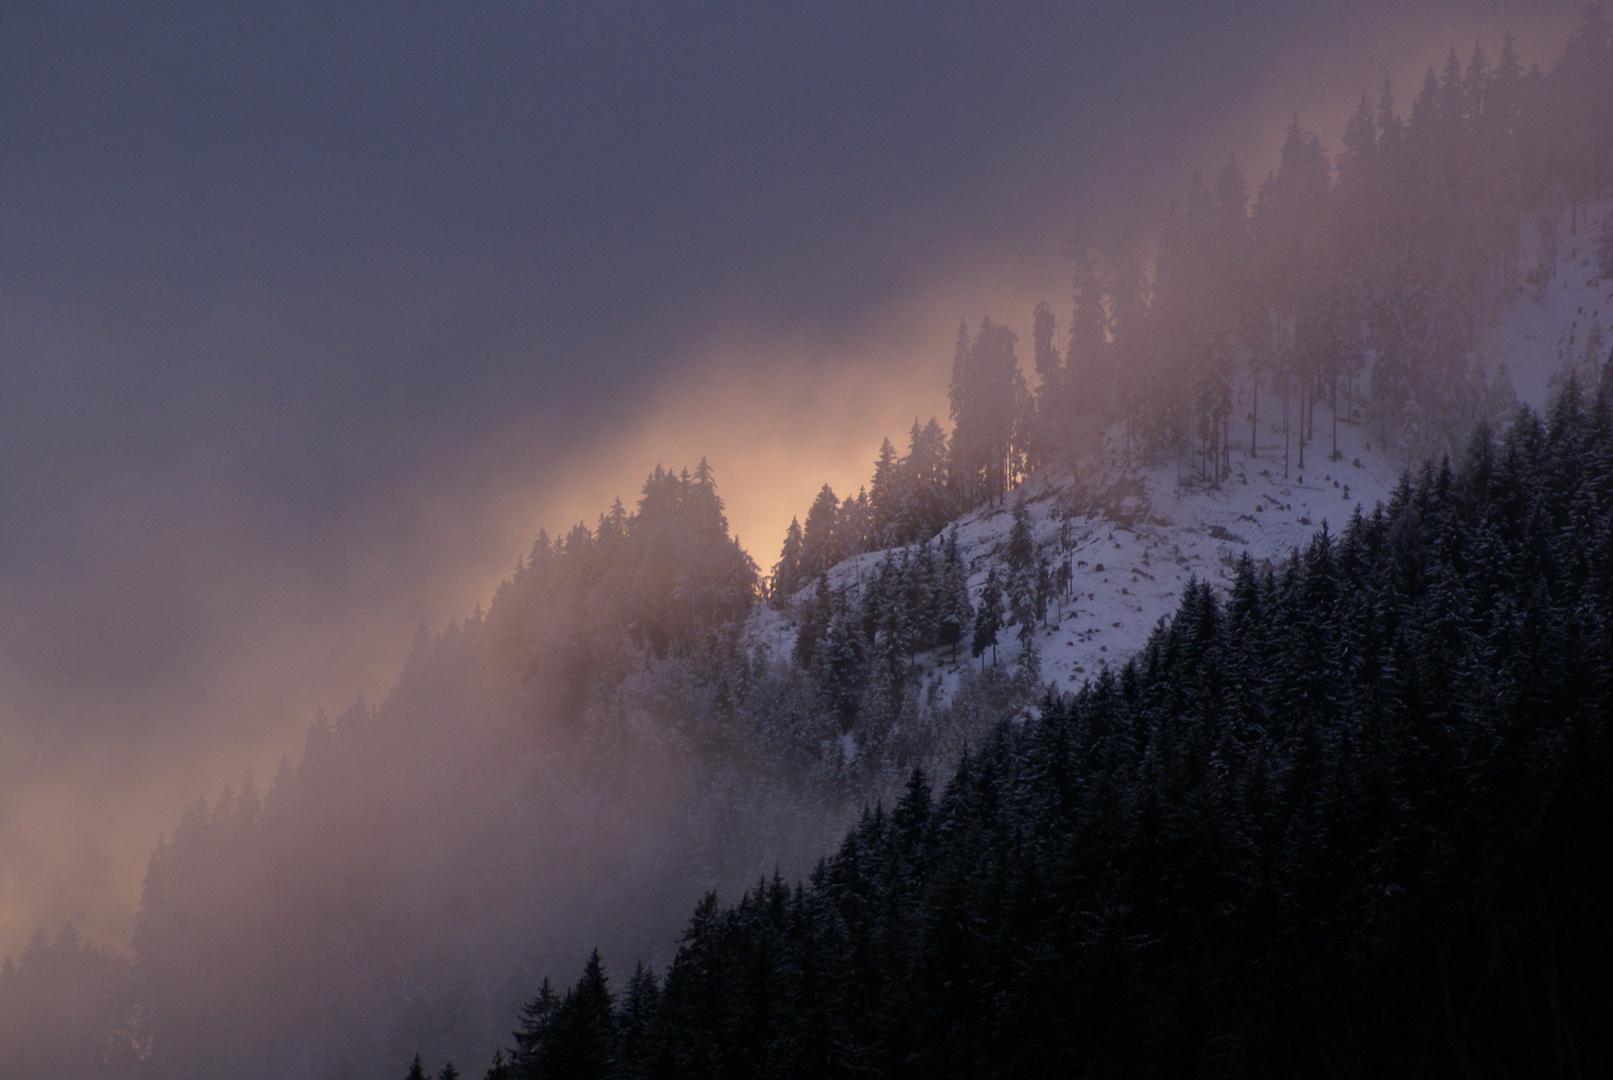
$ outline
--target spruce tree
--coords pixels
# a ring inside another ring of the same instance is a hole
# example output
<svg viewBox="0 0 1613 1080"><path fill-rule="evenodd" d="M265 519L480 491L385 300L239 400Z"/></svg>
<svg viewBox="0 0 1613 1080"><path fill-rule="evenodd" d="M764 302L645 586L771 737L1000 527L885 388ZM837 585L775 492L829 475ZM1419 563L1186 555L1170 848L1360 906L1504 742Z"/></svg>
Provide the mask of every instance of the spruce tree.
<svg viewBox="0 0 1613 1080"><path fill-rule="evenodd" d="M893 445L887 436L881 444L868 494L869 512L869 532L875 547L887 547L896 541L896 532L902 511L903 495L901 488L901 462Z"/></svg>
<svg viewBox="0 0 1613 1080"><path fill-rule="evenodd" d="M1029 399L1014 351L1017 338L1009 329L983 318L972 342L964 325L960 325L958 348L949 395L954 426L950 467L953 485L966 506L997 502L1018 479L1024 464L1023 421Z"/></svg>
<svg viewBox="0 0 1613 1080"><path fill-rule="evenodd" d="M989 571L975 615L971 648L971 656L982 657L987 648L991 648L993 664L995 663L998 634L1002 627L1004 613L1002 592L994 568Z"/></svg>
<svg viewBox="0 0 1613 1080"><path fill-rule="evenodd" d="M1054 345L1055 318L1047 301L1037 303L1033 313L1033 364L1038 380L1035 398L1035 427L1027 465L1031 470L1048 460L1060 441L1060 434L1068 399L1063 361Z"/></svg>
<svg viewBox="0 0 1613 1080"><path fill-rule="evenodd" d="M940 592L938 608L939 616L937 639L939 644L950 647L952 660L956 662L958 644L966 634L973 631L975 612L969 597L967 575L958 547L957 531L955 526L947 535L944 545Z"/></svg>
<svg viewBox="0 0 1613 1080"><path fill-rule="evenodd" d="M801 553L801 570L803 577L815 577L833 567L842 557L836 532L841 517L840 502L829 485L824 484L809 510L803 527Z"/></svg>
<svg viewBox="0 0 1613 1080"><path fill-rule="evenodd" d="M785 606L807 577L803 574L803 534L798 519L792 517L782 548L779 561L775 566L771 586L771 600L775 606Z"/></svg>

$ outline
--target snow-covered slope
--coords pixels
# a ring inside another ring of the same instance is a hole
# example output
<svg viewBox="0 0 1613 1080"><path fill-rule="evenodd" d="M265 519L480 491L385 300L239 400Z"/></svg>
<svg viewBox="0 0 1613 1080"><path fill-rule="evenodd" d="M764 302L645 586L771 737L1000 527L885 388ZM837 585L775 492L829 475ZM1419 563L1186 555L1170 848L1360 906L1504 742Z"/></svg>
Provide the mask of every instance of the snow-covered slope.
<svg viewBox="0 0 1613 1080"><path fill-rule="evenodd" d="M1225 586L1245 552L1257 561L1285 559L1324 527L1338 533L1357 510L1367 514L1397 486L1406 462L1386 449L1360 414L1338 421L1338 457L1333 457L1332 413L1323 405L1316 409L1316 436L1305 449L1305 468L1300 468L1297 446L1289 445L1285 469L1284 435L1271 424L1278 407L1267 395L1261 402L1259 444L1252 456L1247 401L1240 402L1232 432L1231 475L1217 486L1201 482L1193 465L1185 460L1128 468L1117 428L1080 468L1043 468L997 507L979 508L956 522L974 600L1007 541L1016 508L1023 508L1041 550L1055 563L1068 562L1074 576L1069 592L1050 609L1049 623L1035 634L1042 680L1072 690L1106 665L1119 666L1140 647L1160 620L1174 613L1184 586L1195 577ZM1541 410L1571 367L1583 378L1590 374L1585 344L1598 326L1605 357L1613 315L1613 282L1598 282L1592 250L1597 224L1563 243L1557 274L1541 299L1521 293L1484 334L1473 356L1491 377L1504 371L1519 399ZM791 615L768 607L753 617L752 638L786 654L795 637ZM874 551L846 560L829 573L831 587L858 592L885 554ZM940 650L920 659L922 668L949 689L968 660L965 649L957 663ZM1020 649L1012 628L999 635L998 663L1013 663ZM1593 224L1613 210L1610 203L1592 210Z"/></svg>
<svg viewBox="0 0 1613 1080"><path fill-rule="evenodd" d="M1357 507L1367 510L1389 494L1399 475L1383 454L1367 449L1370 439L1360 428L1341 423L1339 461L1318 461L1313 453L1303 474L1291 457L1288 477L1284 478L1281 445L1262 444L1258 458L1249 458L1247 444L1233 455L1233 474L1217 488L1202 484L1176 464L1129 470L1118 467L1095 486L1110 497L1106 508L1064 519L1068 510L1086 500L1088 489L1070 474L1037 476L1019 490L1012 502L1025 507L1039 542L1056 559L1069 561L1074 575L1069 596L1055 604L1056 615L1037 635L1043 678L1073 688L1106 663L1122 662L1142 645L1158 620L1174 612L1184 586L1194 577L1222 584L1229 583L1236 561L1246 552L1258 560L1281 559L1325 525L1337 531ZM981 581L994 552L1005 541L1014 517L1008 508L972 514L960 527L960 539Z"/></svg>
<svg viewBox="0 0 1613 1080"><path fill-rule="evenodd" d="M1482 336L1474 356L1491 371L1505 367L1520 399L1540 409L1570 369L1583 378L1594 375L1587 366L1587 346L1598 333L1602 339L1596 360L1604 359L1613 340L1613 280L1599 281L1595 250L1602 222L1613 210L1613 200L1592 206L1575 235L1564 235L1556 276L1537 300L1525 287L1493 328Z"/></svg>

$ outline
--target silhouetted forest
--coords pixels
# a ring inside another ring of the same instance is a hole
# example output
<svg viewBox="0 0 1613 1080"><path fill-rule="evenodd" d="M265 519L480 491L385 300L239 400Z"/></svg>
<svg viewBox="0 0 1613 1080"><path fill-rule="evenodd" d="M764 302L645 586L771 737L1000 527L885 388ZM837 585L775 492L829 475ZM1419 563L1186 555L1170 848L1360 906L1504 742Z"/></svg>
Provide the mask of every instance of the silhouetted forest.
<svg viewBox="0 0 1613 1080"><path fill-rule="evenodd" d="M1359 105L1335 153L1294 119L1275 170L1252 190L1236 165L1192 186L1163 223L1077 237L1069 249L1074 299L1062 329L1049 303L1031 313L1031 374L1021 371L1015 331L989 318L958 328L947 427L915 420L903 452L886 439L866 490L842 499L825 485L765 575L730 534L712 468L650 474L637 500L533 545L482 611L417 638L393 692L312 724L304 749L261 790L253 778L195 805L152 852L129 957L45 933L0 976L0 1060L19 1075L241 1078L454 1075L449 1059L497 1077L1093 1074L1596 1075L1610 1068L1607 840L1613 613L1613 359L1599 325L1564 363L1565 390L1542 422L1471 351L1495 314L1558 287L1572 236L1613 280L1613 219L1588 216L1613 185L1613 29L1593 8L1550 69L1523 69L1510 44L1432 69L1403 116L1389 87ZM1175 458L1216 486L1257 429L1281 429L1283 471L1332 454L1337 424L1361 424L1415 474L1387 505L1275 566L1244 559L1229 592L1196 581L1141 654L1064 697L1043 684L1033 637L1091 572L1033 527L1013 492L1039 470L1079 471L1100 454L1128 465ZM1002 506L1007 538L972 553L960 547L959 517Z"/></svg>
<svg viewBox="0 0 1613 1080"><path fill-rule="evenodd" d="M1141 655L1072 696L1046 700L1036 721L1006 722L961 761L937 799L918 770L895 805L871 809L803 885L763 879L729 907L710 895L696 908L663 980L640 968L614 996L596 954L563 995L545 985L521 1013L514 1055L489 1077L1192 1075L1600 1075L1613 1066L1609 848L1613 830L1613 360L1589 409L1571 384L1544 424L1525 411L1499 443L1481 429L1459 466L1427 467L1388 504L1274 568L1243 561L1227 597L1196 581Z"/></svg>

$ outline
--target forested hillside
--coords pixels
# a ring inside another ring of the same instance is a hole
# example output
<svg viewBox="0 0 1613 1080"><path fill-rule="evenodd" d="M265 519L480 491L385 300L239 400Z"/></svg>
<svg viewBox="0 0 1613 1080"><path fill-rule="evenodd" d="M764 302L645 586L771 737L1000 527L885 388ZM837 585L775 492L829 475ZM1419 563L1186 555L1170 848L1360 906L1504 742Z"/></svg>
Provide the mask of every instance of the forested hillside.
<svg viewBox="0 0 1613 1080"><path fill-rule="evenodd" d="M505 1077L1265 1075L1603 1075L1613 1064L1606 1018L1613 1003L1613 882L1604 854L1613 836L1613 358L1589 408L1571 383L1544 424L1525 411L1499 444L1482 429L1458 466L1427 467L1384 507L1273 568L1242 561L1229 596L1196 581L1141 655L1069 697L1047 699L1035 721L1005 723L961 761L936 800L922 771L891 806L871 809L803 885L763 879L730 906L709 895L695 910L663 981L641 969L615 997L596 955L563 995L544 985L523 1012Z"/></svg>
<svg viewBox="0 0 1613 1080"><path fill-rule="evenodd" d="M1073 298L1062 334L1053 307L1041 303L1031 315L1032 384L1018 367L1015 332L985 317L974 332L959 326L950 393L953 432L915 422L905 456L885 441L866 491L840 500L826 487L785 543L774 579L788 593L845 555L926 539L959 512L998 499L1043 464L1078 457L1114 425L1129 460L1181 454L1210 483L1227 478L1237 449L1259 458L1263 428L1276 423L1285 473L1336 455L1339 424L1363 421L1405 466L1460 448L1474 422L1498 422L1509 410L1505 373L1474 363L1473 346L1500 309L1585 276L1613 278L1613 228L1587 213L1612 184L1613 36L1594 7L1550 71L1523 68L1509 38L1494 61L1478 46L1464 65L1453 48L1438 72L1431 68L1404 116L1387 82L1374 102L1362 97L1333 154L1295 116L1283 135L1278 166L1255 186L1231 160L1211 183L1197 176L1157 230L1129 226L1071 241ZM1608 334L1601 313L1581 312L1587 326L1576 361L1593 382Z"/></svg>
<svg viewBox="0 0 1613 1080"><path fill-rule="evenodd" d="M1510 44L1432 69L1403 116L1390 87L1358 107L1334 153L1295 118L1271 175L1253 186L1233 162L1210 184L1196 177L1163 221L1075 239L1071 304L1029 312L1029 367L1007 322L960 325L951 366L950 424L914 421L903 450L885 440L866 491L841 498L825 484L765 574L730 534L713 469L650 473L637 500L533 545L482 611L418 638L391 694L313 723L300 757L190 810L152 854L130 958L45 936L0 978L2 1056L56 1076L385 1077L502 1057L495 1076L990 1075L1009 1072L1356 1074L1606 1070L1608 880L1595 846L1606 839L1613 590L1613 365L1601 321L1613 300L1613 31L1594 8L1551 66L1525 70ZM1583 301L1559 348L1500 358L1563 389L1545 422L1519 407L1507 371L1480 356L1497 321L1571 289ZM1230 523L1168 519L1146 501L1152 471L1174 470L1176 499L1224 494ZM1141 591L1176 596L1176 575L1192 582L1135 660Z"/></svg>

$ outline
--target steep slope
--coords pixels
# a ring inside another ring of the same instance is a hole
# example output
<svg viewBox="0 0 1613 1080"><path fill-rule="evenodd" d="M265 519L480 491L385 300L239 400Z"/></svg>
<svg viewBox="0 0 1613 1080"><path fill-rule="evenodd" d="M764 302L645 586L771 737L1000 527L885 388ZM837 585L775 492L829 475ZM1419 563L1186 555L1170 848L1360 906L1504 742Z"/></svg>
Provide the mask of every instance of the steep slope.
<svg viewBox="0 0 1613 1080"><path fill-rule="evenodd" d="M1159 621L1173 613L1189 580L1230 587L1236 563L1246 554L1258 562L1281 562L1325 529L1336 535L1356 516L1388 500L1413 462L1378 437L1359 402L1333 426L1327 406L1317 406L1317 437L1302 451L1270 416L1280 405L1263 402L1258 443L1251 455L1247 385L1237 387L1244 434L1233 438L1231 475L1217 484L1207 483L1187 460L1130 464L1119 424L1103 433L1100 447L1073 466L1063 460L1042 467L999 506L976 509L954 522L976 603L992 568L999 569L1016 511L1024 511L1039 550L1070 570L1070 581L1034 637L1041 679L1057 688L1073 690L1108 666L1118 666L1144 645ZM1542 410L1570 373L1584 386L1595 386L1599 365L1613 348L1613 280L1602 281L1595 263L1595 227L1586 225L1580 242L1568 244L1561 274L1537 296L1520 284L1518 294L1480 335L1470 361L1496 389L1498 420L1506 422L1510 401ZM887 551L856 555L830 570L830 584L856 597ZM786 650L799 623L762 608L753 614L749 632L755 640ZM935 649L919 665L950 693L963 666ZM1020 654L1015 635L1004 633L998 660L1011 664ZM1613 202L1603 201L1585 213L1594 224L1613 216ZM797 606L811 595L806 587L795 596ZM1370 382L1370 363L1358 381Z"/></svg>
<svg viewBox="0 0 1613 1080"><path fill-rule="evenodd" d="M1318 537L1275 572L1241 558L1227 599L1200 583L1125 670L998 729L958 764L938 800L918 774L890 810L869 812L806 883L761 882L728 907L709 899L696 909L663 984L637 974L618 1012L597 962L563 996L546 991L524 1012L513 1076L1197 1076L1598 1076L1613 1062L1605 1014L1613 997L1613 886L1601 851L1613 820L1613 359L1592 402L1565 391L1545 422L1532 415L1415 482L1336 538Z"/></svg>
<svg viewBox="0 0 1613 1080"><path fill-rule="evenodd" d="M1595 368L1592 327L1610 307L1582 235L1559 224L1607 216L1605 164L1575 154L1613 113L1581 107L1613 91L1613 34L1594 12L1550 75L1520 76L1515 55L1429 77L1407 120L1362 104L1334 168L1317 137L1291 124L1279 168L1252 204L1234 165L1165 221L1151 278L1135 244L1118 244L1100 270L1091 252L1076 251L1077 303L1066 361L1055 355L1051 308L1033 315L1034 370L1068 376L1028 388L1005 324L959 327L954 431L915 425L910 460L923 506L903 524L909 547L879 549L867 527L847 547L822 546L811 513L800 541L805 577L764 604L756 567L730 536L710 471L651 474L638 501L536 546L486 610L418 641L396 689L377 710L361 704L312 728L305 750L262 795L252 785L195 808L153 855L133 949L134 1021L100 1033L165 1077L401 1075L415 1052L473 1062L492 1049L544 973L576 970L594 942L617 971L633 955L664 963L684 913L708 889L729 897L762 874L803 871L863 804L897 799L914 764L941 776L1006 720L1032 716L1050 688L1070 693L1126 661L1188 597L1213 615L1225 590L1285 561L1395 494L1404 469L1463 445L1472 422L1509 419L1508 382L1539 405L1566 364ZM1014 593L1008 625L983 600L1005 582ZM1316 423L1302 452L1292 420L1304 408ZM1090 426L1063 444L1049 434L1072 417ZM1145 741L1141 729L1110 732L1117 749ZM1329 392L1345 403L1335 446ZM1520 253L1535 261L1510 297ZM1375 408L1350 407L1370 382ZM820 522L847 507L824 497Z"/></svg>

